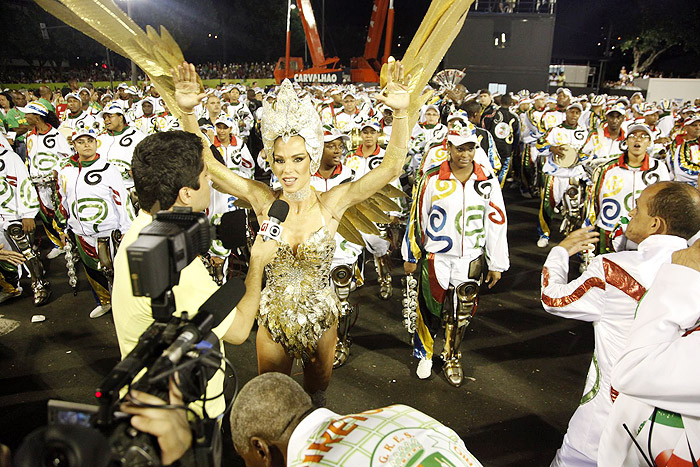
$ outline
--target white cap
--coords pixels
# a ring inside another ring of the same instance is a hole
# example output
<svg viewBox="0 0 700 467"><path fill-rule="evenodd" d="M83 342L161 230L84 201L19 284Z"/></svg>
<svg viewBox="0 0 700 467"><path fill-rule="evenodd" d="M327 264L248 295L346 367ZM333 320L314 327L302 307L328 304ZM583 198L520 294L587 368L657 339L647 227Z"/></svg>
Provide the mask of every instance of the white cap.
<svg viewBox="0 0 700 467"><path fill-rule="evenodd" d="M333 141L340 138L344 141L349 141L351 137L339 131L336 127L326 126L324 129L324 138L323 136L324 143Z"/></svg>
<svg viewBox="0 0 700 467"><path fill-rule="evenodd" d="M105 113L114 114L119 114L124 115L124 110L122 106L119 102L114 101L109 103L99 114L98 112L98 118L103 119Z"/></svg>
<svg viewBox="0 0 700 467"><path fill-rule="evenodd" d="M569 96L569 98L573 98L573 95L571 91L567 88L559 88L556 90L556 94L563 93Z"/></svg>
<svg viewBox="0 0 700 467"><path fill-rule="evenodd" d="M696 122L700 121L700 114L695 114L684 120L683 125L684 126L688 126Z"/></svg>
<svg viewBox="0 0 700 467"><path fill-rule="evenodd" d="M383 131L382 130L381 126L377 120L374 119L370 119L366 121L361 125L360 130L361 130L368 127L372 128L379 132Z"/></svg>
<svg viewBox="0 0 700 467"><path fill-rule="evenodd" d="M623 103L617 103L613 105L605 112L605 115L607 115L614 112L617 112L624 116L625 114L626 116L626 109Z"/></svg>
<svg viewBox="0 0 700 467"><path fill-rule="evenodd" d="M466 112L459 110L458 111L451 113L447 118L447 122L449 122L456 119L460 120L466 123L469 122L468 116Z"/></svg>
<svg viewBox="0 0 700 467"><path fill-rule="evenodd" d="M452 143L455 146L460 146L470 142L477 143L478 139L474 131L468 126L461 127L456 127L450 130L449 131L447 136L448 142Z"/></svg>
<svg viewBox="0 0 700 467"><path fill-rule="evenodd" d="M230 128L232 128L235 126L233 120L229 117L228 117L223 114L222 114L215 120L214 125L221 123L225 125Z"/></svg>
<svg viewBox="0 0 700 467"><path fill-rule="evenodd" d="M39 115L44 117L48 115L49 111L44 104L37 101L30 103L24 107L17 107L17 110L25 114L32 114Z"/></svg>
<svg viewBox="0 0 700 467"><path fill-rule="evenodd" d="M629 137L633 132L638 131L643 131L647 134L648 134L650 139L653 141L653 135L650 128L647 125L643 124L633 124L628 127L627 132L627 137Z"/></svg>
<svg viewBox="0 0 700 467"><path fill-rule="evenodd" d="M97 139L98 134L96 130L88 126L84 127L80 127L76 128L72 134L71 138L72 142L82 136L89 136L93 138Z"/></svg>

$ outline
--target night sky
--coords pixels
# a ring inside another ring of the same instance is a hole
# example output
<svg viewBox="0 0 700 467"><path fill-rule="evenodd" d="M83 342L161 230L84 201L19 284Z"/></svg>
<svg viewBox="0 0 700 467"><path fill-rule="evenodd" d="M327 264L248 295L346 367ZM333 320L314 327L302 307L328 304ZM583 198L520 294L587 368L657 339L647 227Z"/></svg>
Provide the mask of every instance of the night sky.
<svg viewBox="0 0 700 467"><path fill-rule="evenodd" d="M169 28L182 48L186 58L196 63L211 61L241 62L250 61L275 61L284 54L284 34L287 0L131 0L135 20L142 26L164 24ZM700 0L558 0L556 6L556 22L552 58L553 63L598 63L604 55L607 36L610 30L612 52L609 70L618 70L622 64L632 64L631 52L624 55L619 51L619 38L634 25L631 14L641 5L657 5L660 11L678 11L682 8L699 18L695 24L700 24ZM372 0L325 0L325 53L327 57L338 56L343 65L349 65L351 57L362 55L373 4ZM429 0L395 0L395 26L392 52L399 57L408 45L429 5ZM700 57L676 47L667 52L654 66L667 74L671 71L677 71L686 76L700 71ZM292 46L292 55L303 56L304 50L303 34L297 16L295 34ZM324 0L311 0L320 30ZM40 17L45 15L31 0L9 0L36 9ZM700 51L700 41L696 28L687 40L694 41ZM54 18L42 19L50 25L60 24ZM115 0L119 6L126 9L125 0Z"/></svg>
<svg viewBox="0 0 700 467"><path fill-rule="evenodd" d="M620 52L617 38L630 28L629 12L642 4L653 2L669 9L678 9L682 4L700 11L700 3L696 0L558 0L556 6L556 22L552 57L554 62L584 63L588 60L595 62L603 58L608 32L612 31L610 46L617 46L612 51L612 65L619 69L620 64L631 63L631 53L624 55ZM350 57L362 55L373 2L369 0L325 0L325 20L326 24L325 47L326 56L337 56L348 65ZM407 46L429 5L429 0L395 0L395 29L393 45L393 52L400 56ZM700 64L696 59L691 64L687 59L687 54L679 49L669 51L657 65L665 70L677 70L687 73L700 70ZM242 8L247 0L211 0L217 9ZM321 25L322 0L312 0L317 21ZM269 43L269 51L279 51L274 54L275 58L284 52L283 38L279 44ZM286 0L272 0L283 12L286 6ZM252 10L251 14L258 16L265 12ZM244 51L240 51L240 58L247 58ZM197 51L206 55L206 47ZM296 48L299 55L303 49ZM299 47L298 41L293 46Z"/></svg>

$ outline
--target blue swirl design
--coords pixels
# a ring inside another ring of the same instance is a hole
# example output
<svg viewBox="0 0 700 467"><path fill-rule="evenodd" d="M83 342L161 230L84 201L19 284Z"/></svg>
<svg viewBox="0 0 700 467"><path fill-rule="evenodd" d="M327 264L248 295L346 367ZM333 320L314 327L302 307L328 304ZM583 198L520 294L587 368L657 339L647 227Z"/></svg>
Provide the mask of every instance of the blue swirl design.
<svg viewBox="0 0 700 467"><path fill-rule="evenodd" d="M452 249L453 243L452 239L447 236L435 235L445 228L447 220L447 215L445 210L439 206L434 205L429 216L428 223L428 229L426 230L426 234L433 242L446 242L447 245L436 253L444 253L448 252Z"/></svg>
<svg viewBox="0 0 700 467"><path fill-rule="evenodd" d="M621 211L621 207L619 202L611 198L607 198L602 201L601 207L601 219L604 225L612 230L620 215Z"/></svg>

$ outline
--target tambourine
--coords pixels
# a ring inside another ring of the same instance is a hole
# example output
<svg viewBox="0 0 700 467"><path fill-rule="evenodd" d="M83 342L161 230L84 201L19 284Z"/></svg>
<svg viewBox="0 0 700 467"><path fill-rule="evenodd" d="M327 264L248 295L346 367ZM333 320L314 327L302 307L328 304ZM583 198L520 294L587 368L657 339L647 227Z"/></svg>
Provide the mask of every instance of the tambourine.
<svg viewBox="0 0 700 467"><path fill-rule="evenodd" d="M562 150L562 156L553 155L553 159L555 164L560 167L565 168L569 168L576 164L578 160L578 151L574 148L567 144L563 144L565 145L560 146Z"/></svg>

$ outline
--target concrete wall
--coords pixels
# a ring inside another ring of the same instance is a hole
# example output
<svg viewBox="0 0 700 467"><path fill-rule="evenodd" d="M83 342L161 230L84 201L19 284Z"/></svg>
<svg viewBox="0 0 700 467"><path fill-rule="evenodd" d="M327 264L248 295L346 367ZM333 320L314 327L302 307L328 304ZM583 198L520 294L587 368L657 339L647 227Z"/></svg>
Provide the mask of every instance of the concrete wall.
<svg viewBox="0 0 700 467"><path fill-rule="evenodd" d="M445 68L466 68L466 75L462 83L471 91L487 88L489 83L506 83L508 92L516 92L522 89L537 90L546 90L548 83L548 71L551 57L555 17L548 15L524 14L480 14L476 12L470 12L461 31L448 51L444 60ZM504 32L508 39L504 48L495 47L494 42Z"/></svg>
<svg viewBox="0 0 700 467"><path fill-rule="evenodd" d="M661 78L651 78L647 80L635 80L635 85L647 89L646 96L647 101L653 101L657 102L663 99L687 101L692 101L697 98L700 98L700 79L683 79Z"/></svg>

